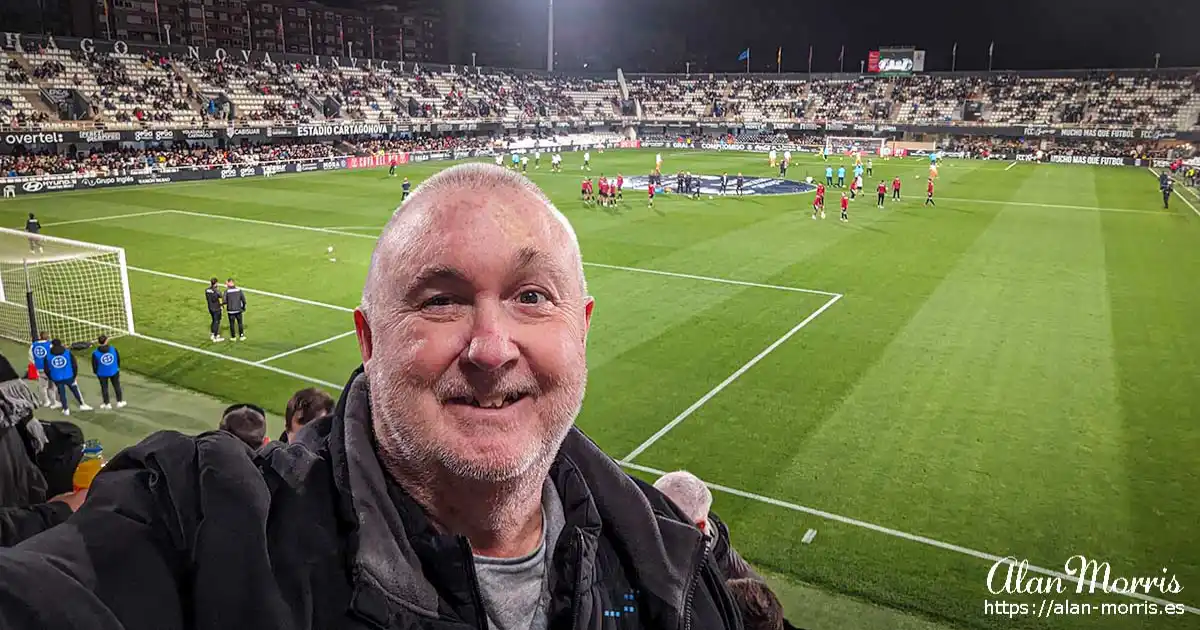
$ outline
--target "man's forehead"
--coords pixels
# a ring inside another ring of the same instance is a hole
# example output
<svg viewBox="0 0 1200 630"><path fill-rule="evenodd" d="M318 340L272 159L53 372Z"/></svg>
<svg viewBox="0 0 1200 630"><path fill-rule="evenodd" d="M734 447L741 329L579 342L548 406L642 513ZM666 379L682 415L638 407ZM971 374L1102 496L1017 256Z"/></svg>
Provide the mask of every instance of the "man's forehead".
<svg viewBox="0 0 1200 630"><path fill-rule="evenodd" d="M454 193L422 205L399 219L393 227L390 255L393 264L415 275L425 269L461 265L466 261L499 263L507 267L531 268L569 265L571 259L577 256L573 242L565 228L540 198L525 191L516 191L506 194L474 194Z"/></svg>

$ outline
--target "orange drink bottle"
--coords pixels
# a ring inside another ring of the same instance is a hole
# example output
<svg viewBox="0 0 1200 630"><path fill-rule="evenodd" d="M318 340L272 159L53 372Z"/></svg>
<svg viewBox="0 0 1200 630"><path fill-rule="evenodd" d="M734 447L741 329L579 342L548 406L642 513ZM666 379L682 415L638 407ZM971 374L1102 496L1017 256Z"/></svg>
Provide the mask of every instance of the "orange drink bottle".
<svg viewBox="0 0 1200 630"><path fill-rule="evenodd" d="M83 457L76 469L73 476L73 483L74 491L90 488L93 480L103 467L106 462L103 456L102 446L98 441L90 440L85 443Z"/></svg>

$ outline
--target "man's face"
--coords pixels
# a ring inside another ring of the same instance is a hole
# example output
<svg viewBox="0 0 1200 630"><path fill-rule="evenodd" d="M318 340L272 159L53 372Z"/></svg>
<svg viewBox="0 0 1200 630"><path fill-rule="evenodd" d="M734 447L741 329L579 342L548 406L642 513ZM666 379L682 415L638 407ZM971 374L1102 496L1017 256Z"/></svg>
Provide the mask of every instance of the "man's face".
<svg viewBox="0 0 1200 630"><path fill-rule="evenodd" d="M512 479L553 457L581 407L586 377L585 345L592 304L582 293L577 257L565 231L534 196L526 192L457 193L417 205L399 229L399 238L380 259L377 296L368 322L356 317L371 396L375 431L385 459L398 457L408 466L438 465L455 476L492 481Z"/></svg>

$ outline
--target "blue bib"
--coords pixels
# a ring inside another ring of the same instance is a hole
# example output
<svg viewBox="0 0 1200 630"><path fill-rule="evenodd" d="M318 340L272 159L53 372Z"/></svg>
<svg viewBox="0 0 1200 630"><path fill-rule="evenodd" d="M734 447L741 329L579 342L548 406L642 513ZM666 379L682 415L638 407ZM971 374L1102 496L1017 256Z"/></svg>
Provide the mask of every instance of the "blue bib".
<svg viewBox="0 0 1200 630"><path fill-rule="evenodd" d="M46 361L47 365L47 370L52 381L59 382L70 382L74 380L75 374L70 358L67 353L58 355L54 354L50 354Z"/></svg>
<svg viewBox="0 0 1200 630"><path fill-rule="evenodd" d="M46 370L45 363L51 345L49 341L37 341L32 344L31 350L36 370Z"/></svg>
<svg viewBox="0 0 1200 630"><path fill-rule="evenodd" d="M96 376L104 378L111 377L119 373L119 362L117 353L111 345L106 353L98 349L93 352L93 356L97 363L97 367Z"/></svg>

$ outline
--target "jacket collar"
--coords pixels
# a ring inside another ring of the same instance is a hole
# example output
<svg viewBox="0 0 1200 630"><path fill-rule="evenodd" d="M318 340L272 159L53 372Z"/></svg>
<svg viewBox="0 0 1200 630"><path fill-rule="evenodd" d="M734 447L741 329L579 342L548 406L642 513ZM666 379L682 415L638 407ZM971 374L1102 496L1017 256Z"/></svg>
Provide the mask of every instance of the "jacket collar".
<svg viewBox="0 0 1200 630"><path fill-rule="evenodd" d="M355 593L353 607L385 626L388 620L387 609L396 606L425 617L438 618L440 606L438 591L428 580L415 547L426 549L433 534L421 509L401 491L389 493L389 483L377 458L371 423L369 392L363 368L358 368L345 388L333 417L327 442L338 492L342 518L352 524L348 552ZM640 486L577 428L568 434L549 473L563 503L566 526L556 550L563 550L572 531L594 541L586 547L594 554L599 538L614 548L623 561L630 583L680 612L685 610L688 587L703 560L704 538L697 529L685 523L662 496L650 486ZM590 589L595 575L591 570L568 581L572 588ZM565 563L575 562L556 553L553 564L556 573ZM592 558L585 558L574 570L593 566ZM315 437L317 433L302 431L300 437ZM393 606L381 606L380 596Z"/></svg>

